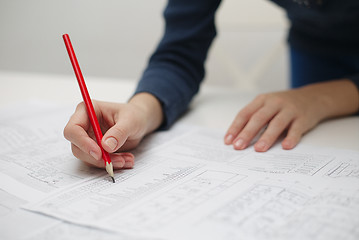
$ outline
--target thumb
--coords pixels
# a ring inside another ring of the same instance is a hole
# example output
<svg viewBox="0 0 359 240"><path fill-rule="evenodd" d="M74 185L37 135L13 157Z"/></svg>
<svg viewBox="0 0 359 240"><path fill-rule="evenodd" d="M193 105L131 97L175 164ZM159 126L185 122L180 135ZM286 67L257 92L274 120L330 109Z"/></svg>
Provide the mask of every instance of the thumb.
<svg viewBox="0 0 359 240"><path fill-rule="evenodd" d="M110 153L117 151L121 146L125 143L129 136L129 133L124 126L120 126L117 122L114 126L109 129L108 130L103 137L101 143L104 150Z"/></svg>

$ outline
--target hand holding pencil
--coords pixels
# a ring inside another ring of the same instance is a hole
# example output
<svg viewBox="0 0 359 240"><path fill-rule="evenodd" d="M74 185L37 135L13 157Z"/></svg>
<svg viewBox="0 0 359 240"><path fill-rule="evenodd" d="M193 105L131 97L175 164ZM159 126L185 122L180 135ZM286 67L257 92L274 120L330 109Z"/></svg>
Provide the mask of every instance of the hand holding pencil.
<svg viewBox="0 0 359 240"><path fill-rule="evenodd" d="M155 97L148 93L140 93L132 97L128 103L118 103L95 101L91 101L86 88L84 102L78 104L75 112L71 117L64 130L64 137L71 142L72 151L74 156L88 164L97 167L106 168L106 165L110 165L109 158L114 169L131 168L134 166L134 158L133 154L123 151L128 151L136 147L147 133L148 134L160 126L163 120L163 115L161 106L159 102ZM83 77L67 34L63 34L63 38L66 43L70 58L72 58L73 65L76 76L79 82L80 88ZM92 121L90 116L89 103L93 104L93 108ZM100 134L96 132L95 128L100 129ZM98 118L97 125L93 118ZM111 170L106 169L109 173L111 176ZM70 53L73 53L73 58ZM102 131L104 135L102 138ZM106 155L109 155L108 159Z"/></svg>

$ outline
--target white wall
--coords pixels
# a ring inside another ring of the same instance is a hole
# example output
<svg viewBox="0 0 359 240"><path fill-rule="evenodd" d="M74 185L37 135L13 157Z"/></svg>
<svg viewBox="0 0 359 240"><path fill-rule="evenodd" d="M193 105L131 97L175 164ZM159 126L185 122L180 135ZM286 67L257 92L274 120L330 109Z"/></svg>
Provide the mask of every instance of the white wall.
<svg viewBox="0 0 359 240"><path fill-rule="evenodd" d="M85 75L91 75L109 77L119 77L136 78L142 70L149 54L153 49L161 34L162 28L161 12L165 4L165 0L104 0L58 0L0 0L0 69L9 70L68 74L72 74L69 60L62 39L62 33L69 33L80 64Z"/></svg>
<svg viewBox="0 0 359 240"><path fill-rule="evenodd" d="M269 1L261 0L227 0L222 3L217 16L218 36L215 42L207 65L207 82L215 84L231 84L242 88L251 89L258 88L264 91L272 91L285 88L287 87L288 72L287 65L286 36L287 23L284 11Z"/></svg>
<svg viewBox="0 0 359 240"><path fill-rule="evenodd" d="M161 36L163 26L162 13L166 0L63 0L59 1L51 0L0 0L0 70L31 72L39 72L61 74L72 74L61 35L65 33L69 33L82 68L84 75L138 79L150 55ZM244 88L255 88L259 86L265 90L269 90L286 87L286 71L285 35L286 23L285 18L281 10L268 1L262 0L224 0L217 14L218 36L209 55L206 84L230 84Z"/></svg>

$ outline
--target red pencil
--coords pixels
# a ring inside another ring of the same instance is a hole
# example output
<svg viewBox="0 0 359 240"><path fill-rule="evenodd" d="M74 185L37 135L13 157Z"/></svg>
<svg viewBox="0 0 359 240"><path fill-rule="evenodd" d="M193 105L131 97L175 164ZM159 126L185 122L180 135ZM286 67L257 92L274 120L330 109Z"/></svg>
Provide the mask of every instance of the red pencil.
<svg viewBox="0 0 359 240"><path fill-rule="evenodd" d="M94 131L97 142L101 149L106 168L106 170L111 177L113 182L115 182L112 163L108 152L104 151L102 147L101 142L103 136L100 128L99 123L94 110L92 102L90 97L79 65L68 34L64 34L63 37L67 51L73 67L82 95L84 101L86 106L88 115L93 129Z"/></svg>

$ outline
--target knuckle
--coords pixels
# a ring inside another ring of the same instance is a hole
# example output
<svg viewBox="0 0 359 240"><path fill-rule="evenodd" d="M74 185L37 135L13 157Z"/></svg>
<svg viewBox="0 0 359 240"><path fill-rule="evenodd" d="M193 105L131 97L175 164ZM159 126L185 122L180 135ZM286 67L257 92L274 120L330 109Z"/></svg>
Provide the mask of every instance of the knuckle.
<svg viewBox="0 0 359 240"><path fill-rule="evenodd" d="M279 131L267 131L262 135L262 139L264 139L267 143L271 143L270 144L275 142L275 141L283 131L281 130Z"/></svg>
<svg viewBox="0 0 359 240"><path fill-rule="evenodd" d="M267 121L268 120L268 116L263 112L258 112L253 115L253 119L255 122L259 122L262 123Z"/></svg>
<svg viewBox="0 0 359 240"><path fill-rule="evenodd" d="M267 99L268 95L267 93L264 93L257 95L255 99L255 101L265 101Z"/></svg>
<svg viewBox="0 0 359 240"><path fill-rule="evenodd" d="M250 118L251 114L251 112L246 108L242 109L241 112L240 110L236 116L235 121L236 122L241 122L245 120Z"/></svg>
<svg viewBox="0 0 359 240"><path fill-rule="evenodd" d="M81 109L85 107L85 103L83 101L79 103L78 103L76 107L76 111L77 110Z"/></svg>
<svg viewBox="0 0 359 240"><path fill-rule="evenodd" d="M232 123L229 130L234 131L235 131L239 128L241 128L244 122L246 122L249 117L247 118L245 115L240 112L240 113L237 114L237 115L232 122Z"/></svg>
<svg viewBox="0 0 359 240"><path fill-rule="evenodd" d="M244 130L237 136L240 138L246 141L248 141L248 139L250 139L252 135L250 131L246 130Z"/></svg>
<svg viewBox="0 0 359 240"><path fill-rule="evenodd" d="M65 139L69 140L70 135L70 131L68 126L66 125L63 131L63 135L65 138Z"/></svg>
<svg viewBox="0 0 359 240"><path fill-rule="evenodd" d="M287 121L281 118L278 118L276 119L270 122L272 123L270 124L271 126L272 127L276 129L283 129L287 127L286 125L288 124Z"/></svg>
<svg viewBox="0 0 359 240"><path fill-rule="evenodd" d="M273 93L269 95L268 105L269 104L273 106L279 107L283 106L288 103L287 99L282 95L278 93Z"/></svg>
<svg viewBox="0 0 359 240"><path fill-rule="evenodd" d="M125 129L118 126L116 126L112 129L114 134L114 135L119 137L121 138L127 136L127 130L125 130Z"/></svg>
<svg viewBox="0 0 359 240"><path fill-rule="evenodd" d="M72 141L71 140L73 137L74 132L73 129L72 125L69 123L71 122L67 123L63 130L63 134L64 138L68 140L68 141Z"/></svg>
<svg viewBox="0 0 359 240"><path fill-rule="evenodd" d="M80 159L80 154L81 156L80 152L81 152L79 148L73 144L71 144L71 150L73 154L76 158Z"/></svg>
<svg viewBox="0 0 359 240"><path fill-rule="evenodd" d="M232 126L228 129L227 134L236 135L238 132L240 128L236 126Z"/></svg>
<svg viewBox="0 0 359 240"><path fill-rule="evenodd" d="M288 101L287 101L283 98L280 96L273 96L271 100L272 102L272 104L279 106L283 106L284 104L288 104Z"/></svg>

